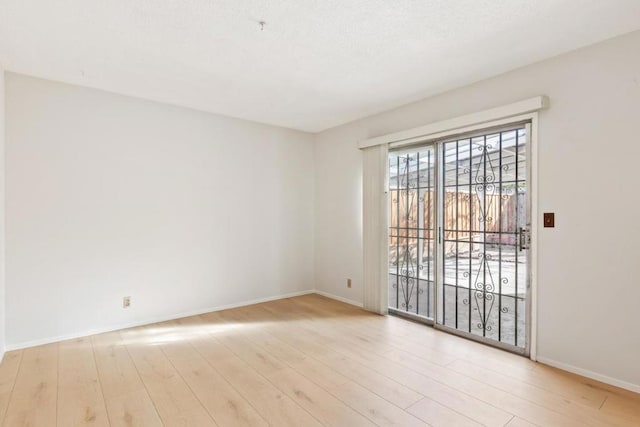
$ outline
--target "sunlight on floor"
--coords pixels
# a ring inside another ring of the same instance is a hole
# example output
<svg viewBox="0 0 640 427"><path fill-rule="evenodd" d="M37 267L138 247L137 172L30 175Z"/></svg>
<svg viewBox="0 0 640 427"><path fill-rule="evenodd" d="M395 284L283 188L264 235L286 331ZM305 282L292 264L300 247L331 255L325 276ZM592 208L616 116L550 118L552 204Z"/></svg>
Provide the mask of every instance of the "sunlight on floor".
<svg viewBox="0 0 640 427"><path fill-rule="evenodd" d="M123 340L121 345L138 345L142 344L153 345L192 340L199 337L205 338L211 335L217 335L232 332L245 331L259 327L254 323L233 322L235 323L206 323L191 325L163 325L151 326L121 331Z"/></svg>

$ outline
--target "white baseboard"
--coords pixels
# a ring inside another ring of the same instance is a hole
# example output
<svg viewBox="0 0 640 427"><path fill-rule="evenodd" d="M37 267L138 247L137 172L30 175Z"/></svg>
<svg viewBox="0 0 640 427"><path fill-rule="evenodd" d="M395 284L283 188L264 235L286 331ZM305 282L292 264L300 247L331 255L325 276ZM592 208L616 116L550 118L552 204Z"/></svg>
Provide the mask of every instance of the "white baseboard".
<svg viewBox="0 0 640 427"><path fill-rule="evenodd" d="M346 303L352 305L362 308L363 304L360 302L355 301L342 297L329 293L323 291L315 290L314 293L332 299Z"/></svg>
<svg viewBox="0 0 640 427"><path fill-rule="evenodd" d="M97 334L109 332L171 320L213 312L277 300L315 293L313 289L285 294L219 306L206 308L163 316L124 324L120 324L107 327L94 329L78 333L70 334L47 338L40 339L14 344L10 344L6 346L5 351L17 350L52 343L89 336Z"/></svg>
<svg viewBox="0 0 640 427"><path fill-rule="evenodd" d="M588 370L564 363L543 357L539 356L537 358L537 362L547 365L569 372L579 375L604 383L628 390L633 392L640 393L640 385L635 384L614 378Z"/></svg>

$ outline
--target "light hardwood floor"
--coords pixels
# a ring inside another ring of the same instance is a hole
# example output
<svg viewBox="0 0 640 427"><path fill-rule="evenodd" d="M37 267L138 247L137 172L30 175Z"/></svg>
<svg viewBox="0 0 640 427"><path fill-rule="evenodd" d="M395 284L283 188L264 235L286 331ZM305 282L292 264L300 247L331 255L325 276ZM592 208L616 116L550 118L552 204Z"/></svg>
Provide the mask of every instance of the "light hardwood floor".
<svg viewBox="0 0 640 427"><path fill-rule="evenodd" d="M76 426L82 425L155 426L159 425L222 426L388 426L527 426L536 425L563 426L586 425L593 426L640 425L640 395L599 383L535 363L529 360L395 317L383 317L316 295L308 295L26 349L7 353L0 367L0 418L6 426Z"/></svg>

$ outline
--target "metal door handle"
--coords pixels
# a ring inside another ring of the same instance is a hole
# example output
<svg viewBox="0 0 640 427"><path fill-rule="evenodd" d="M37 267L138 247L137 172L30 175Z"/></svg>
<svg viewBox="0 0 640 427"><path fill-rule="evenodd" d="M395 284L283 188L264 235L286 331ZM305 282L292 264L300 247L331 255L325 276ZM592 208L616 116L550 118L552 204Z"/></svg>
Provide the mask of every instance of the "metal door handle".
<svg viewBox="0 0 640 427"><path fill-rule="evenodd" d="M519 250L522 251L526 249L529 249L530 240L530 236L528 228L519 227Z"/></svg>

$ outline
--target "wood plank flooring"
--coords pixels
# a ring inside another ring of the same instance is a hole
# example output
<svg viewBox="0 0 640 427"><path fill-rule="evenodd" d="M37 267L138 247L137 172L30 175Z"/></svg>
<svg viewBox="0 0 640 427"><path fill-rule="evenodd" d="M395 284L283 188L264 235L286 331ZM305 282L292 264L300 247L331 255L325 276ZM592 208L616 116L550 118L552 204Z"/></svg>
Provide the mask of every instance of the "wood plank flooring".
<svg viewBox="0 0 640 427"><path fill-rule="evenodd" d="M382 317L318 295L308 295L41 346L7 353L0 367L0 419L5 426L269 426L510 426L640 426L640 395L541 365L511 354L392 316Z"/></svg>

